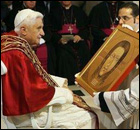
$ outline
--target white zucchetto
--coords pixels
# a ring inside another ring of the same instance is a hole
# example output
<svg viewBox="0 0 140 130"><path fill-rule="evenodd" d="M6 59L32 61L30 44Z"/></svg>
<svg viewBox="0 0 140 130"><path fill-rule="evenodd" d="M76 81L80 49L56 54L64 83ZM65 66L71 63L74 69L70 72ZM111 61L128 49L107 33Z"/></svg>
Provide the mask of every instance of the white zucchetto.
<svg viewBox="0 0 140 130"><path fill-rule="evenodd" d="M33 16L38 17L36 16L40 17L39 16L43 18L43 15L39 12L29 9L26 9L19 11L16 16L14 22L14 26L16 27L20 25L26 18L30 16L31 17L35 17ZM32 22L32 21L31 20L31 22Z"/></svg>

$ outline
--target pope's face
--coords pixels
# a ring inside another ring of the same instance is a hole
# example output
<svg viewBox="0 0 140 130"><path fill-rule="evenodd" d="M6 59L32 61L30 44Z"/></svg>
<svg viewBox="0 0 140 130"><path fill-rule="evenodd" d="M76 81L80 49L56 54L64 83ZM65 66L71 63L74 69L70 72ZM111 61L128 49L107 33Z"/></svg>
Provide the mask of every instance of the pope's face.
<svg viewBox="0 0 140 130"><path fill-rule="evenodd" d="M32 47L35 47L39 45L41 37L44 36L43 25L43 23L42 18L37 18L35 24L31 25L32 26L27 26L27 33L25 38Z"/></svg>

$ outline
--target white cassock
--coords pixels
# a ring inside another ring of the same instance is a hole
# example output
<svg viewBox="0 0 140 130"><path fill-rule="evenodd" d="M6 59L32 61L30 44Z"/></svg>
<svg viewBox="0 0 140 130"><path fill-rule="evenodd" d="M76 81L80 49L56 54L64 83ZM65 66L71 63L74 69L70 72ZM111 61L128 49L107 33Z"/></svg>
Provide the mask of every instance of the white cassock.
<svg viewBox="0 0 140 130"><path fill-rule="evenodd" d="M73 100L73 97L71 93L68 89L56 88L55 94L53 98L49 104L45 107L39 111L35 112L31 114L27 114L22 116L17 116L11 117L13 121L17 128L21 129L30 128L38 129L45 128L43 129L50 127L50 129L95 129L96 127L96 117L94 114L87 111L82 108L77 107L77 106L72 104ZM64 82L63 79L59 78L56 77L57 78L54 80L59 82L60 79ZM47 122L51 122L50 123L47 127ZM55 78L55 77L51 76L53 77L51 78ZM51 106L51 110L49 110L50 108ZM60 83L58 84L63 84L61 83ZM65 87L65 82L64 85ZM49 120L48 118L49 116ZM50 121L47 121L48 120Z"/></svg>
<svg viewBox="0 0 140 130"><path fill-rule="evenodd" d="M131 117L131 120L130 127L134 129L138 129L139 127L139 75L133 79L131 83L131 87L125 90L116 91L112 92L104 92L104 99L111 114L116 125L117 126L118 126L123 122L129 118ZM98 106L100 107L99 94L101 93L96 93L94 97L94 103Z"/></svg>

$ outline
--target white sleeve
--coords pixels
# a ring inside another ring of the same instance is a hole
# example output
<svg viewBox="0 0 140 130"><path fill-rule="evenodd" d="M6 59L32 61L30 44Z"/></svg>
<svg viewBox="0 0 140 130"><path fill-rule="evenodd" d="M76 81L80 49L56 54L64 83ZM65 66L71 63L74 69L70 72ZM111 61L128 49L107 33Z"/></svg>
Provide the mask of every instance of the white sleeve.
<svg viewBox="0 0 140 130"><path fill-rule="evenodd" d="M137 110L138 108L139 110L139 76L137 76L131 83L131 88L124 90L117 91L113 92L105 92L104 94L104 98L109 109L114 120L116 125L119 126L122 122L126 120L134 114Z"/></svg>
<svg viewBox="0 0 140 130"><path fill-rule="evenodd" d="M94 95L93 100L94 104L98 107L100 108L100 107L99 94L101 93L97 93L93 92L95 93L92 95Z"/></svg>
<svg viewBox="0 0 140 130"><path fill-rule="evenodd" d="M3 74L7 73L7 69L4 63L1 61L1 75L5 75Z"/></svg>
<svg viewBox="0 0 140 130"><path fill-rule="evenodd" d="M67 89L63 88L56 87L55 89L55 93L53 98L48 105L62 104L69 103L73 103L73 95L71 91Z"/></svg>

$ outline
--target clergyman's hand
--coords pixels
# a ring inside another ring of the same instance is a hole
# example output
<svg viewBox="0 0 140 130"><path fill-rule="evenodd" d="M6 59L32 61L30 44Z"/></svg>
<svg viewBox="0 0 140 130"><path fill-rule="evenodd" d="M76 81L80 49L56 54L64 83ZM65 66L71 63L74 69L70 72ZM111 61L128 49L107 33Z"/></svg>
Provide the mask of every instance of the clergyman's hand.
<svg viewBox="0 0 140 130"><path fill-rule="evenodd" d="M77 78L80 73L80 72L76 74L75 75L75 79ZM78 85L77 81L75 80L75 85Z"/></svg>
<svg viewBox="0 0 140 130"><path fill-rule="evenodd" d="M77 43L81 40L83 39L78 35L75 35L74 38L74 43Z"/></svg>
<svg viewBox="0 0 140 130"><path fill-rule="evenodd" d="M66 39L62 38L61 38L59 42L64 45L67 44L68 41Z"/></svg>

